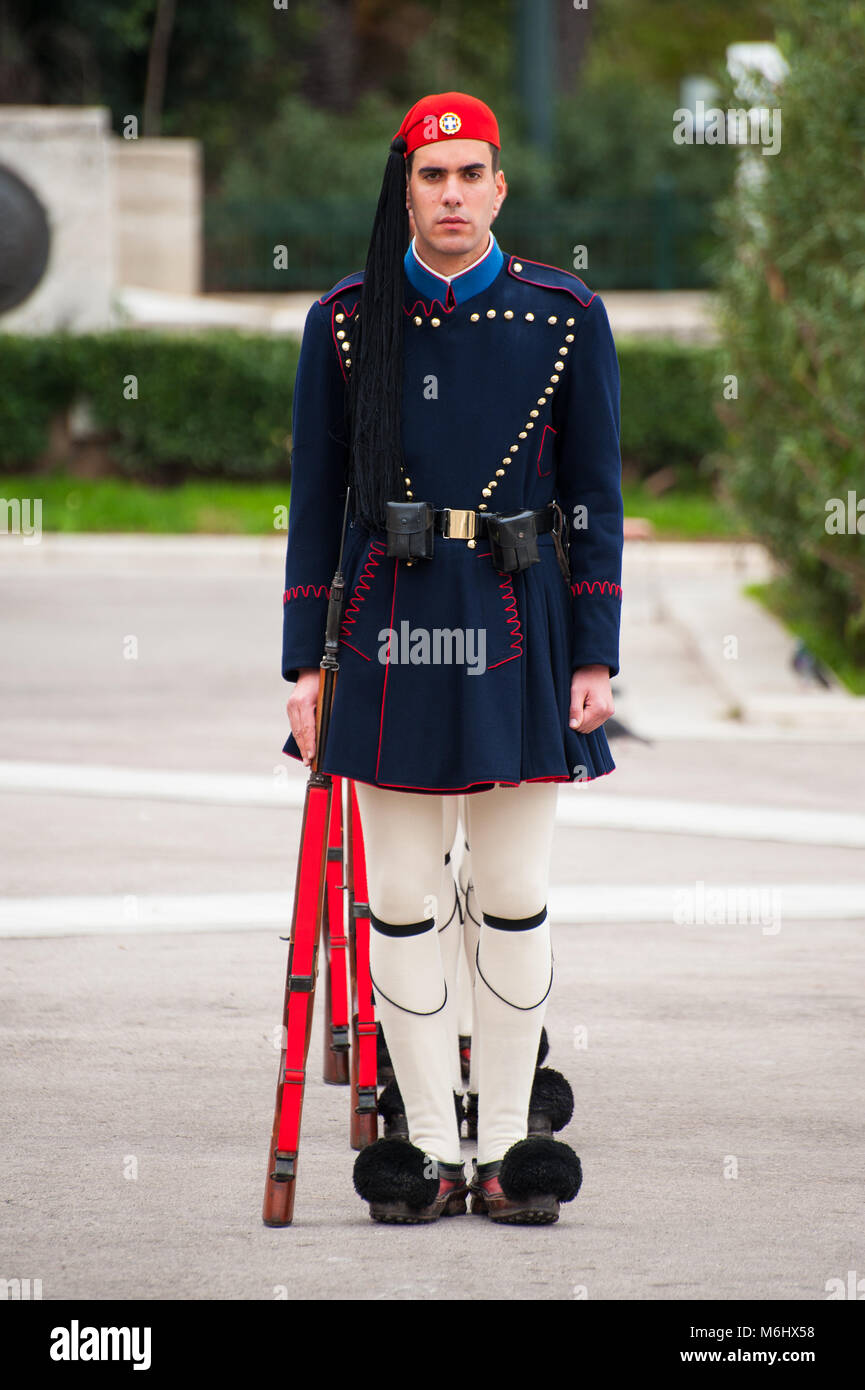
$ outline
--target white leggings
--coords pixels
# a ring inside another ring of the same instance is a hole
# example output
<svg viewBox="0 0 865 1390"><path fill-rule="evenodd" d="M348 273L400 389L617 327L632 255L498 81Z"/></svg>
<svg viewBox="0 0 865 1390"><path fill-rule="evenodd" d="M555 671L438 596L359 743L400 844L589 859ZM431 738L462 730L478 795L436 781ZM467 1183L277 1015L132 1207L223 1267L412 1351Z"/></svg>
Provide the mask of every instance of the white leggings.
<svg viewBox="0 0 865 1390"><path fill-rule="evenodd" d="M452 846L456 797L394 791L359 782L356 786L366 853L370 907L377 917L391 924L408 924L438 915L437 905L444 855ZM478 905L483 913L511 919L525 918L543 909L547 898L551 844L558 787L556 783L522 783L515 787L499 787L466 796L466 837L471 847L472 873Z"/></svg>
<svg viewBox="0 0 865 1390"><path fill-rule="evenodd" d="M372 922L370 961L377 1010L405 1107L411 1142L443 1163L459 1162L460 1143L453 1102L454 1076L458 1076L456 964L461 938L450 869L443 873L444 857L454 840L454 798L394 791L357 782ZM523 783L514 788L499 787L465 797L466 837L471 848L471 869L480 924L465 933L473 965L475 954L472 1074L478 1093L478 1162L499 1161L510 1146L524 1138L541 1027L552 978L552 957L546 904L557 791L556 783Z"/></svg>

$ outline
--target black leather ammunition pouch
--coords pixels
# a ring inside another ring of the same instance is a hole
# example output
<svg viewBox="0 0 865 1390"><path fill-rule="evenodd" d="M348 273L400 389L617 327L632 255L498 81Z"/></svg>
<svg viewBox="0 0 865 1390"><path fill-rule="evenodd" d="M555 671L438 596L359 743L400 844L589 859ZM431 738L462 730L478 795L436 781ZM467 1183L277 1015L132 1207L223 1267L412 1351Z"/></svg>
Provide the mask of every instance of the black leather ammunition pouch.
<svg viewBox="0 0 865 1390"><path fill-rule="evenodd" d="M486 518L486 531L489 542L493 566L500 571L508 572L521 571L540 560L537 543L538 530L535 510L525 510L511 514L500 514Z"/></svg>
<svg viewBox="0 0 865 1390"><path fill-rule="evenodd" d="M425 502L387 502L387 556L402 559L432 558L434 541L434 509L431 503Z"/></svg>

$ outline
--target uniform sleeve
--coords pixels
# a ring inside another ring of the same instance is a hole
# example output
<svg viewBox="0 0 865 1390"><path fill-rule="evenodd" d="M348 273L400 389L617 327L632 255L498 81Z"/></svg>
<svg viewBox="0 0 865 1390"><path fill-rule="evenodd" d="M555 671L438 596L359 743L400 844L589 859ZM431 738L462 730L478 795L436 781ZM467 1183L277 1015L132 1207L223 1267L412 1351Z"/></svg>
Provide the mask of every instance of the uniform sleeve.
<svg viewBox="0 0 865 1390"><path fill-rule="evenodd" d="M619 366L609 322L602 300L595 295L578 326L569 356L564 391L556 394L554 416L558 433L557 493L570 527L569 552L573 600L572 621L571 669L592 664L608 665L612 677L618 673L623 535L623 503L621 485Z"/></svg>
<svg viewBox="0 0 865 1390"><path fill-rule="evenodd" d="M282 676L288 681L297 681L299 669L318 666L322 658L330 584L338 558L346 488L345 478L348 456L345 419L345 383L333 340L329 312L316 302L307 314L296 379L293 404L291 489L283 602Z"/></svg>

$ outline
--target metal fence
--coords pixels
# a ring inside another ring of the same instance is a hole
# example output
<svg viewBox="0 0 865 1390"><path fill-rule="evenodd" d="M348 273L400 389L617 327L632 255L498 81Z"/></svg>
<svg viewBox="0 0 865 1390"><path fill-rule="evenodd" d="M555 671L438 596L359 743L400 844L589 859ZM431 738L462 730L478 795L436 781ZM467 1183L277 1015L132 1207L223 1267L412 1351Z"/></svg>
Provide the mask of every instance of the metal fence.
<svg viewBox="0 0 865 1390"><path fill-rule="evenodd" d="M609 199L588 198L570 203L526 200L509 196L494 227L503 250L575 271L594 288L665 290L708 287L713 283L706 259L715 247L711 200L679 197L672 185L661 184L651 196ZM364 264L375 203L342 200L312 201L285 197L255 201L233 200L212 195L205 203L205 286L212 291L278 292L282 290L323 289ZM582 269L575 261L580 246L586 246L588 260Z"/></svg>

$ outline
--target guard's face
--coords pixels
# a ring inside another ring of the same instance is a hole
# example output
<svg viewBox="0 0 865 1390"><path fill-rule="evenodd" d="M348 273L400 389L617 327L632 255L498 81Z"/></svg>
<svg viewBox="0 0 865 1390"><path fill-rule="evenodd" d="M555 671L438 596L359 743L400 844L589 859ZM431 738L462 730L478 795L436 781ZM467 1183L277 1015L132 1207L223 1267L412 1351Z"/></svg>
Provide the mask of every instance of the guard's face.
<svg viewBox="0 0 865 1390"><path fill-rule="evenodd" d="M474 252L481 254L487 244L490 227L506 195L507 187L502 170L493 175L490 148L486 142L475 140L446 140L424 145L415 151L407 189L407 203L420 255L430 248L438 253L465 256Z"/></svg>

